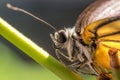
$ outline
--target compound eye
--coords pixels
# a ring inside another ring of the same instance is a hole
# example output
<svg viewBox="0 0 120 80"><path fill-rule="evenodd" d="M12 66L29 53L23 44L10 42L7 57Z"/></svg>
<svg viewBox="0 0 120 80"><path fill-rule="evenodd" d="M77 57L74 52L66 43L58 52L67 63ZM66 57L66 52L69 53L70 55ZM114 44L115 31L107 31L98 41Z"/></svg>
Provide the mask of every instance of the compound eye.
<svg viewBox="0 0 120 80"><path fill-rule="evenodd" d="M65 43L67 39L66 34L64 32L60 32L58 33L59 35L57 41L60 43Z"/></svg>

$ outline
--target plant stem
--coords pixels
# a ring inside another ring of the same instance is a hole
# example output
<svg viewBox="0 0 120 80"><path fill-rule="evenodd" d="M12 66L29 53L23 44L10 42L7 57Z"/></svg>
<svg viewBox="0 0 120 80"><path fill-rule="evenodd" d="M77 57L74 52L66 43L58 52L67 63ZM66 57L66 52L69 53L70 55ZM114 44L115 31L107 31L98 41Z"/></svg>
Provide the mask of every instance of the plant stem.
<svg viewBox="0 0 120 80"><path fill-rule="evenodd" d="M63 80L82 80L82 78L68 69L54 58L48 54L48 53L33 42L29 39L26 37L21 33L14 28L1 18L0 19L0 33L2 36L13 44L20 49L25 53L35 60L37 62L45 67L50 70L58 76Z"/></svg>

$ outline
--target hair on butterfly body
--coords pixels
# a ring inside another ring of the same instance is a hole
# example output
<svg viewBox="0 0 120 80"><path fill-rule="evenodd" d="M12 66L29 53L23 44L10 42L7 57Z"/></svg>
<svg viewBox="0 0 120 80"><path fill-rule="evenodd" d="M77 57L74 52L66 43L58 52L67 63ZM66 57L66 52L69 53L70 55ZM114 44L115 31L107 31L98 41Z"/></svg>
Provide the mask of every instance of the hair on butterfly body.
<svg viewBox="0 0 120 80"><path fill-rule="evenodd" d="M62 63L63 63L65 62L61 60L60 56L61 56L68 60L71 64L67 65L65 66L67 66L74 71L78 73L90 74L95 75L99 75L99 73L96 66L95 66L93 61L92 58L93 60L92 56L93 58L92 54L89 54L93 52L91 48L90 47L90 46L85 45L80 38L75 32L75 28L74 27L72 28L65 28L64 30L60 30L60 31L53 33L55 34L50 34L51 37L53 41L55 46L55 50L58 58L59 58ZM66 49L67 50L67 54L62 52L61 48L62 49ZM62 40L64 41L59 41Z"/></svg>

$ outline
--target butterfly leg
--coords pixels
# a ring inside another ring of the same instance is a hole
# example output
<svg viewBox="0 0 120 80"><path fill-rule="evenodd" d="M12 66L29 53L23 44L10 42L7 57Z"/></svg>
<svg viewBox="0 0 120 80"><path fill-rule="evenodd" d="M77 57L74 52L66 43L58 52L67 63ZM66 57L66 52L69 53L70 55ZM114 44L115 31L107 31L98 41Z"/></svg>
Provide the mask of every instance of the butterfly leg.
<svg viewBox="0 0 120 80"><path fill-rule="evenodd" d="M70 60L69 56L64 55L59 49L57 49L55 50L57 58L61 61L60 54L62 56L66 59L71 62L75 61L71 59Z"/></svg>
<svg viewBox="0 0 120 80"><path fill-rule="evenodd" d="M79 62L74 63L68 66L70 69L73 70L75 73L81 74L82 73L82 74L85 74L88 75L89 74L89 75L95 75L94 73L91 73L91 71L88 71L84 69L85 68L85 64L83 64ZM90 73L89 73L90 72Z"/></svg>

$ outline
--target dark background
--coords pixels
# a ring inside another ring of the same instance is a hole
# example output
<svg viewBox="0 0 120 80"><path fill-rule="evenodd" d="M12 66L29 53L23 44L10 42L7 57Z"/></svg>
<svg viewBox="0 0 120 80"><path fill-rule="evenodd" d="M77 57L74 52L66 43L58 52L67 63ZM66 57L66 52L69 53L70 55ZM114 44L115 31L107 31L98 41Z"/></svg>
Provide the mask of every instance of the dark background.
<svg viewBox="0 0 120 80"><path fill-rule="evenodd" d="M50 53L54 53L51 55L55 56L54 49L52 47L52 42L49 36L49 34L54 32L53 30L44 24L38 21L27 15L20 12L13 11L7 8L6 7L6 3L11 3L13 5L24 9L41 18L53 25L58 29L62 29L64 27L70 27L74 26L75 23L77 18L82 11L90 4L96 0L0 0L0 16L8 22L25 35L31 39L36 43L42 47ZM27 61L32 61L29 57L24 54L23 53L23 52L10 43L2 37L0 35L0 42L2 42L6 45L11 49L15 51L14 52L24 60Z"/></svg>

